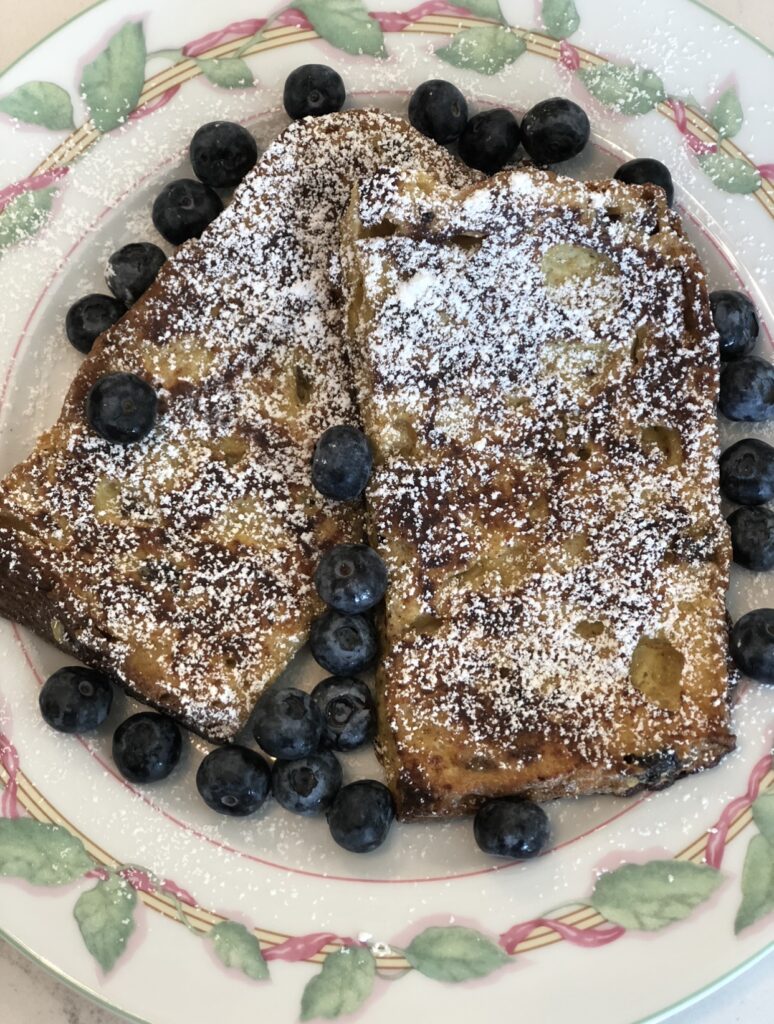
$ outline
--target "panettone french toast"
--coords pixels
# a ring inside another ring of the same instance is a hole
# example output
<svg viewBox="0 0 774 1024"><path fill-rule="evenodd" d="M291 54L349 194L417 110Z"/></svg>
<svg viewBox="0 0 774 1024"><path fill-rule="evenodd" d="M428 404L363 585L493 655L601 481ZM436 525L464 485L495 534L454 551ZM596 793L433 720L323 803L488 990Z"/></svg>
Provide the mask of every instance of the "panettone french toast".
<svg viewBox="0 0 774 1024"><path fill-rule="evenodd" d="M719 508L716 405L718 347L702 267L659 188L606 181L583 183L532 168L506 171L454 194L444 183L385 170L360 183L342 225L351 351L364 426L376 447L375 468L367 493L371 539L391 572L384 621L385 651L378 678L380 754L403 819L471 812L489 797L522 793L540 799L588 793L626 793L659 786L714 764L735 745L729 725L727 647L724 601L731 547Z"/></svg>
<svg viewBox="0 0 774 1024"><path fill-rule="evenodd" d="M0 485L0 610L86 662L115 676L133 693L213 740L230 739L243 725L257 697L303 643L318 605L311 578L322 547L360 534L359 511L321 499L311 486L309 466L313 444L324 428L353 418L350 374L343 353L340 300L331 273L338 248L339 222L355 179L382 166L421 170L461 186L470 177L439 147L396 118L370 111L354 111L292 124L269 149L224 212L198 240L186 244L163 267L154 285L121 321L101 337L73 381L58 422ZM152 434L137 444L110 444L91 430L83 412L88 391L99 377L111 371L135 372L157 389L160 412Z"/></svg>

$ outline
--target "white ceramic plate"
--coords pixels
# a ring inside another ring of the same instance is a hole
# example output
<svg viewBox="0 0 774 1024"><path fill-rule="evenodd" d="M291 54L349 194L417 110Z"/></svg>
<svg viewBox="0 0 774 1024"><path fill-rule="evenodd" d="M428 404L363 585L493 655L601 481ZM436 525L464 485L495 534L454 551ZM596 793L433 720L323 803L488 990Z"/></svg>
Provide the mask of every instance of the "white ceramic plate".
<svg viewBox="0 0 774 1024"><path fill-rule="evenodd" d="M245 821L223 821L198 800L192 774L205 744L191 737L183 766L167 782L139 790L117 778L109 758L110 727L88 743L55 735L38 719L37 684L66 660L50 646L8 623L0 624L0 695L0 871L25 876L0 880L0 926L7 937L82 990L134 1019L162 1024L257 1017L278 1024L306 1015L358 1012L372 1022L412 1017L458 1023L478 1016L620 1024L660 1017L727 979L771 949L774 859L773 694L763 686L746 685L735 713L740 748L716 769L649 797L559 802L551 807L554 849L531 864L494 863L476 849L468 822L395 827L383 849L364 857L346 854L330 841L324 823L296 819L274 806ZM76 296L101 288L106 255L127 241L153 237L149 203L162 182L178 174L192 130L217 116L243 120L264 145L284 123L279 100L286 72L307 60L329 62L342 71L353 105L375 104L402 111L409 91L426 77L450 77L479 105L495 102L522 111L549 94L571 95L591 113L595 146L566 170L582 176L607 174L631 155L656 155L672 167L684 219L706 262L712 285L748 289L770 325L774 210L773 60L771 53L691 0L611 5L571 0L470 0L461 8L434 0L409 10L405 0L369 0L370 18L359 0L305 0L258 32L274 6L262 0L223 0L217 5L168 0L148 7L133 0L105 0L39 45L0 79L0 108L22 119L0 118L1 405L3 473L28 451L41 428L52 421L79 359L63 336L63 314ZM771 602L768 579L736 571L730 596L731 613ZM627 864L643 866L626 892L621 874L607 877L609 923L589 904L598 876ZM311 683L321 674L302 656L288 669L288 679ZM347 777L377 770L364 754L347 760ZM110 718L112 727L130 710L122 697ZM125 885L104 884L121 865Z"/></svg>

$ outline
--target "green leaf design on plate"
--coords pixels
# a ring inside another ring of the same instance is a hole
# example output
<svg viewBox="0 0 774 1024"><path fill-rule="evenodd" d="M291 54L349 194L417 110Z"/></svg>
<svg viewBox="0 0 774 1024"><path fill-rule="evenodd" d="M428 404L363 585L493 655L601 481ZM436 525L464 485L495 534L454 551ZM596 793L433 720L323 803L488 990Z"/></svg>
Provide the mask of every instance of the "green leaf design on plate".
<svg viewBox="0 0 774 1024"><path fill-rule="evenodd" d="M774 792L770 792L759 796L752 805L752 811L753 819L759 831L769 842L774 844Z"/></svg>
<svg viewBox="0 0 774 1024"><path fill-rule="evenodd" d="M377 57L386 57L382 30L378 22L370 17L361 0L294 0L293 7L303 13L308 19L317 33L332 45L350 54L365 54Z"/></svg>
<svg viewBox="0 0 774 1024"><path fill-rule="evenodd" d="M468 68L486 75L494 75L513 62L526 51L526 43L522 38L508 29L498 26L483 26L464 30L457 33L449 45L435 51L437 57L456 67Z"/></svg>
<svg viewBox="0 0 774 1024"><path fill-rule="evenodd" d="M693 93L688 93L681 97L675 97L676 99L680 99L684 104L684 105L692 108L703 116L707 117L706 113L702 105L695 96Z"/></svg>
<svg viewBox="0 0 774 1024"><path fill-rule="evenodd" d="M637 65L623 66L606 63L594 67L580 70L578 74L590 93L603 104L626 115L640 115L648 112L666 99L666 91L662 79L653 71Z"/></svg>
<svg viewBox="0 0 774 1024"><path fill-rule="evenodd" d="M143 87L146 50L143 28L141 22L128 22L111 39L105 50L92 62L85 67L81 82L81 91L95 126L100 132L107 132L124 123L137 104Z"/></svg>
<svg viewBox="0 0 774 1024"><path fill-rule="evenodd" d="M488 975L509 961L509 957L502 948L477 931L461 926L429 927L415 937L405 951L406 958L412 966L426 976L440 981L459 982Z"/></svg>
<svg viewBox="0 0 774 1024"><path fill-rule="evenodd" d="M774 910L774 845L762 835L752 837L748 847L743 868L741 884L743 898L735 919L734 929L737 934Z"/></svg>
<svg viewBox="0 0 774 1024"><path fill-rule="evenodd" d="M628 929L657 930L688 916L695 907L710 897L722 880L720 872L711 867L683 861L665 860L651 862L644 865L628 864L598 877L590 902L594 908L612 922Z"/></svg>
<svg viewBox="0 0 774 1024"><path fill-rule="evenodd" d="M52 82L36 81L22 85L0 100L0 111L23 122L42 126L51 130L66 130L74 128L72 101L66 90Z"/></svg>
<svg viewBox="0 0 774 1024"><path fill-rule="evenodd" d="M709 119L718 132L721 138L726 137L732 137L738 133L744 122L744 114L735 88L731 87L722 93L710 112Z"/></svg>
<svg viewBox="0 0 774 1024"><path fill-rule="evenodd" d="M576 31L580 23L580 17L573 0L543 0L542 7L542 20L549 34L558 39L565 38Z"/></svg>
<svg viewBox="0 0 774 1024"><path fill-rule="evenodd" d="M57 189L50 187L25 193L9 202L0 214L0 249L14 244L36 233L48 218Z"/></svg>
<svg viewBox="0 0 774 1024"><path fill-rule="evenodd" d="M29 818L10 819L0 818L0 875L22 878L35 885L62 885L77 879L94 866L81 841L62 827L38 822ZM13 202L17 203L40 193L28 193ZM0 246L4 242L0 232ZM7 207L2 216L9 212Z"/></svg>
<svg viewBox="0 0 774 1024"><path fill-rule="evenodd" d="M498 0L461 0L458 6L464 7L472 14L485 18L490 18L498 21L502 21L502 14Z"/></svg>
<svg viewBox="0 0 774 1024"><path fill-rule="evenodd" d="M306 1021L319 1017L332 1019L341 1015L351 1013L359 1007L372 991L375 974L375 963L370 950L360 947L345 947L326 956L321 972L308 982L303 993L301 1007L301 1020Z"/></svg>
<svg viewBox="0 0 774 1024"><path fill-rule="evenodd" d="M246 927L234 921L223 921L214 926L207 936L213 941L216 954L225 966L240 970L253 980L263 980L269 977L268 967L262 954L259 941Z"/></svg>
<svg viewBox="0 0 774 1024"><path fill-rule="evenodd" d="M81 894L74 908L74 914L87 949L106 971L110 970L122 953L135 926L134 911L137 900L135 891L127 881L112 873L107 880L99 881L94 888Z"/></svg>
<svg viewBox="0 0 774 1024"><path fill-rule="evenodd" d="M254 84L254 77L248 65L242 58L219 58L215 59L197 60L196 63L206 78L214 85L227 88L244 88Z"/></svg>
<svg viewBox="0 0 774 1024"><path fill-rule="evenodd" d="M761 176L759 171L745 160L730 155L722 151L701 156L697 159L704 172L716 186L730 193L739 194L751 194L761 187Z"/></svg>

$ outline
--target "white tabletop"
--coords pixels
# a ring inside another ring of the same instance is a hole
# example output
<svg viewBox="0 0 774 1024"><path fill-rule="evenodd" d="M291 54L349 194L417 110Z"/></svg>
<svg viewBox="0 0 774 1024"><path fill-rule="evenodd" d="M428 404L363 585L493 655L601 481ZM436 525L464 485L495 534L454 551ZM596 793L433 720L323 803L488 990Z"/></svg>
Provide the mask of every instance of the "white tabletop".
<svg viewBox="0 0 774 1024"><path fill-rule="evenodd" d="M71 991L39 966L31 962L0 940L0 1021L4 1024L116 1024L118 1017L97 1007L85 998ZM693 1006L670 1017L671 1024L771 1024L774 1004L774 956L770 955L738 978ZM36 0L26 6L24 18L5 18L0 36L0 69L4 67L64 21L92 5L91 0ZM772 16L772 0L703 0L707 5L774 47L774 20ZM11 0L0 0L0 11L4 3L9 9ZM647 4L649 0L629 0L629 2ZM636 1008L632 1008L632 1020L636 1019Z"/></svg>

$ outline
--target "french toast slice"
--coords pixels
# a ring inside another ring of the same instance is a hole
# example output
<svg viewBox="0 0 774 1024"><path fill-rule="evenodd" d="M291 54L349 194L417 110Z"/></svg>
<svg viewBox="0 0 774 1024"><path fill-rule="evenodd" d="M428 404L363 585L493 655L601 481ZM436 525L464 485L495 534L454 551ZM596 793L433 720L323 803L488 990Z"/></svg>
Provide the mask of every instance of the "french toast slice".
<svg viewBox="0 0 774 1024"><path fill-rule="evenodd" d="M367 493L370 539L386 560L390 576L383 627L385 653L378 673L379 752L402 819L470 813L488 798L516 793L543 799L593 793L629 794L713 765L735 745L730 725L725 609L730 543L719 505L717 420L718 350L702 267L659 188L604 181L583 183L525 166L454 192L444 183L382 170L357 187L341 230L351 348L363 424L376 447L375 468Z"/></svg>
<svg viewBox="0 0 774 1024"><path fill-rule="evenodd" d="M229 740L244 724L257 697L305 641L311 618L320 611L311 578L322 548L360 535L363 514L356 507L324 501L311 486L309 464L315 439L330 425L355 419L349 370L342 340L342 308L336 280L339 223L355 179L382 166L422 170L461 186L470 177L441 149L395 117L362 109L294 123L271 145L225 211L200 238L181 247L143 298L99 340L73 381L57 423L0 485L0 611L86 662L115 676L130 692L214 741ZM134 371L155 387L161 401L157 426L145 441L114 446L90 431L83 407L91 385L105 373Z"/></svg>

